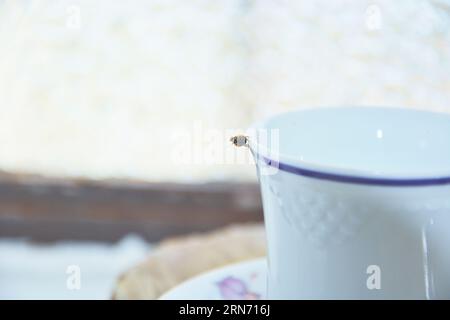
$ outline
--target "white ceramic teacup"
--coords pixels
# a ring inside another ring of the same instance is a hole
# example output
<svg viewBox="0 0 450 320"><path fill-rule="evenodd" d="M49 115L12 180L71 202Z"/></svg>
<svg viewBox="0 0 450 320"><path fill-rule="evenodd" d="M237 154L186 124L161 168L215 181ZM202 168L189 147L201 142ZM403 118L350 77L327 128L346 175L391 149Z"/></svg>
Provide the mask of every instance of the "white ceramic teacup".
<svg viewBox="0 0 450 320"><path fill-rule="evenodd" d="M450 115L394 108L345 108L323 108L291 112L275 116L254 126L249 132L249 145L256 159L262 194L267 235L269 272L268 279L268 297L275 299L403 299L450 298Z"/></svg>

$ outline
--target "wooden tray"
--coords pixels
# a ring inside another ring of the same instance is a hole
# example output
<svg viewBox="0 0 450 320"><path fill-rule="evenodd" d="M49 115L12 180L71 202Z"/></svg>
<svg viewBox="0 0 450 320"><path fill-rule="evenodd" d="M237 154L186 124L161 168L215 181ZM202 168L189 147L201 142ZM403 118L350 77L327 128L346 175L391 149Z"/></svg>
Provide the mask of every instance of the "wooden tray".
<svg viewBox="0 0 450 320"><path fill-rule="evenodd" d="M0 237L26 237L39 241L52 241L64 239L114 241L131 232L142 236L149 241L156 241L168 236L210 230L233 223L238 223L262 221L262 211L259 190L257 184L225 183L189 184L148 183L139 181L66 179L52 178L33 175L22 175L0 172Z"/></svg>

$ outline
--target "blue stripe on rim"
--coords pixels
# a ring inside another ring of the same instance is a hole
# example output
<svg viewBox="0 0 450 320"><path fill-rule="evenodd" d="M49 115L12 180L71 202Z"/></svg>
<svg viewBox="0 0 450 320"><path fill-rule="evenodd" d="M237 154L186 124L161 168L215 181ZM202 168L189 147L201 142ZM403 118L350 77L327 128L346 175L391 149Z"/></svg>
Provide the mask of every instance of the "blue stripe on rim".
<svg viewBox="0 0 450 320"><path fill-rule="evenodd" d="M413 179L399 179L377 178L371 178L367 177L336 174L301 168L272 160L261 155L258 155L258 158L268 165L286 172L307 177L337 182L357 184L380 186L406 187L427 186L441 185L450 184L450 177L423 178Z"/></svg>

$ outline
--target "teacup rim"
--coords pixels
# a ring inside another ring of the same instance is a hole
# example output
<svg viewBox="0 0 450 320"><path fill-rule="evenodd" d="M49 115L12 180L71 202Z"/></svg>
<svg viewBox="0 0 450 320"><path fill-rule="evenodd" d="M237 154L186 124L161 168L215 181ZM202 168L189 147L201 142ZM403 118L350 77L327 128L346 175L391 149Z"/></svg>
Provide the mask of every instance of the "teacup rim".
<svg viewBox="0 0 450 320"><path fill-rule="evenodd" d="M263 124L276 117L300 112L324 110L325 109L352 109L356 108L360 109L365 108L370 109L401 110L407 112L420 112L429 114L433 114L450 118L449 114L420 109L412 109L403 107L387 106L356 106L323 106L311 108L303 108L275 114L254 123L248 130L249 135L248 144L257 164L261 162L276 169L298 175L312 178L337 182L369 185L390 186L428 186L450 184L450 172L447 171L443 172L436 171L431 174L417 173L411 172L407 174L402 174L371 170L365 170L306 161L295 158L287 154L280 152L274 157L273 153L269 152L265 146L257 143L257 139L253 134L259 129L264 128Z"/></svg>

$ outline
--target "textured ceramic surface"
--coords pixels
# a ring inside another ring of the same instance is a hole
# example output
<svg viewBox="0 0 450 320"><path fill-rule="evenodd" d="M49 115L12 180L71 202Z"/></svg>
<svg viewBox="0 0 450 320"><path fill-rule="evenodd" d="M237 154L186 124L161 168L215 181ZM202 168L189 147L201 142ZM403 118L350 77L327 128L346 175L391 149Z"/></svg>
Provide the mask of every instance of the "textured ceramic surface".
<svg viewBox="0 0 450 320"><path fill-rule="evenodd" d="M340 110L336 109L292 113L269 119L260 129L278 129L279 142L270 141L263 147L253 139L252 150L257 159L258 173L261 185L268 242L269 271L268 276L268 297L276 299L347 299L409 299L450 298L450 260L447 253L450 246L450 182L450 117L431 113L368 108L367 114L359 108L348 108ZM377 286L370 285L376 275ZM271 150L275 145L279 150Z"/></svg>
<svg viewBox="0 0 450 320"><path fill-rule="evenodd" d="M292 185L290 190L285 190L284 186L290 182L281 183L282 174L279 174L267 177L268 181L268 188L271 194L275 199L276 210L280 212L286 223L290 224L296 232L304 236L305 240L318 247L340 244L347 239L351 238L362 224L368 217L368 207L366 203L351 200L344 194L334 190L325 191L320 185L316 186L305 183L300 180ZM292 178L296 180L296 177L286 177L286 179Z"/></svg>
<svg viewBox="0 0 450 320"><path fill-rule="evenodd" d="M181 284L163 295L160 299L167 300L257 300L264 299L266 295L266 259L257 259L228 266L203 274Z"/></svg>

